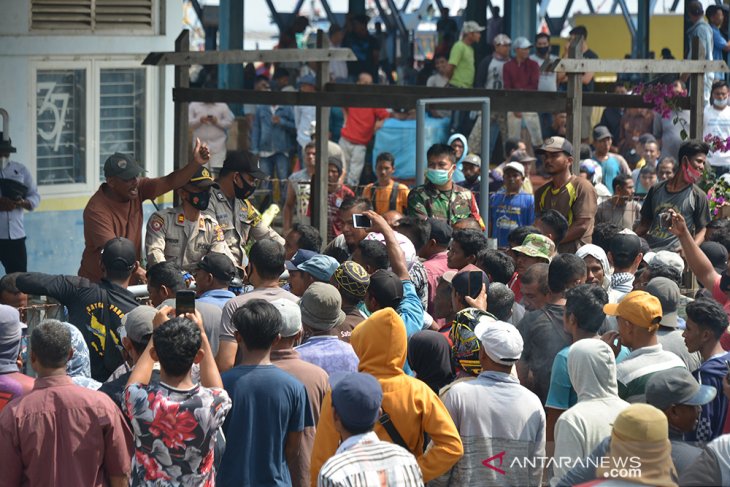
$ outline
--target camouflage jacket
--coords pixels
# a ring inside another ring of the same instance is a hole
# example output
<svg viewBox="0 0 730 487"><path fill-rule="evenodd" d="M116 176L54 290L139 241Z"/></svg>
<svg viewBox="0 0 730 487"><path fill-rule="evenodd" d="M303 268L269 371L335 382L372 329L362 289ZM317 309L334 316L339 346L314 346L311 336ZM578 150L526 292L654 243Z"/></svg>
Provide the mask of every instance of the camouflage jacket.
<svg viewBox="0 0 730 487"><path fill-rule="evenodd" d="M432 218L445 220L451 225L463 219L474 218L484 228L477 204L472 192L460 186L454 184L451 191L441 191L428 181L425 185L419 186L409 192L406 214L426 218Z"/></svg>

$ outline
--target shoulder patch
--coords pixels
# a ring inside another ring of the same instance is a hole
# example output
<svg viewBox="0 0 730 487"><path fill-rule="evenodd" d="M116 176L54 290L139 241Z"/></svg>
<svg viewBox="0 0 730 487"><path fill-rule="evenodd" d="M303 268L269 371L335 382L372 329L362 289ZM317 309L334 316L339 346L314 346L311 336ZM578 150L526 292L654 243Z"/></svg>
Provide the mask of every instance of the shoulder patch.
<svg viewBox="0 0 730 487"><path fill-rule="evenodd" d="M177 215L176 221L178 225L183 225L185 220L184 214L182 213L181 213Z"/></svg>
<svg viewBox="0 0 730 487"><path fill-rule="evenodd" d="M162 228L164 225L164 219L158 214L156 213L151 216L149 223L150 228L155 232L159 232Z"/></svg>
<svg viewBox="0 0 730 487"><path fill-rule="evenodd" d="M217 223L214 227L215 235L215 241L222 242L224 241L224 234L222 228Z"/></svg>
<svg viewBox="0 0 730 487"><path fill-rule="evenodd" d="M215 192L214 190L214 194L218 200L222 202L226 200L226 198L224 194L220 191L216 190Z"/></svg>

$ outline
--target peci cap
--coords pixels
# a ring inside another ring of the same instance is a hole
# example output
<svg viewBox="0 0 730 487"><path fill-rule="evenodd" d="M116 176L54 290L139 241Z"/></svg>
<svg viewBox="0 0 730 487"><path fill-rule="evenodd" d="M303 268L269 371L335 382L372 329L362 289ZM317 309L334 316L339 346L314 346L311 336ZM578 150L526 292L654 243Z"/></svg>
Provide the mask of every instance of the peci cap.
<svg viewBox="0 0 730 487"><path fill-rule="evenodd" d="M462 163L463 164L469 164L481 167L482 163L481 157L477 154L469 153L463 158Z"/></svg>
<svg viewBox="0 0 730 487"><path fill-rule="evenodd" d="M677 320L678 316L678 306L681 295L678 285L673 281L664 277L655 277L648 282L644 290L658 299L661 305L663 314L660 325L672 328L677 328L678 324Z"/></svg>
<svg viewBox="0 0 730 487"><path fill-rule="evenodd" d="M543 235L537 234L528 234L523 241L522 245L512 248L513 251L518 252L531 257L535 257L544 259L550 264L552 257L555 253L556 249L554 242L549 238Z"/></svg>
<svg viewBox="0 0 730 487"><path fill-rule="evenodd" d="M453 289L461 296L469 296L475 299L480 293L483 285L487 287L489 286L489 280L486 274L481 269L474 265L470 264L456 272L449 281L445 275L444 277L446 281L451 283ZM471 284L469 273L472 272L481 272L481 281L478 287L474 288Z"/></svg>
<svg viewBox="0 0 730 487"><path fill-rule="evenodd" d="M512 47L516 49L526 49L532 47L532 43L525 37L520 37L516 38L512 44Z"/></svg>
<svg viewBox="0 0 730 487"><path fill-rule="evenodd" d="M602 125L597 125L593 130L593 141L599 141L608 138L612 138L612 134L607 127Z"/></svg>
<svg viewBox="0 0 730 487"><path fill-rule="evenodd" d="M380 416L380 410L383 394L381 385L375 377L366 373L355 372L342 375L336 378L331 377L332 389L331 395L333 407L345 428L349 430L359 431L373 427Z"/></svg>
<svg viewBox="0 0 730 487"><path fill-rule="evenodd" d="M634 325L645 328L651 332L657 330L662 317L662 309L660 301L654 296L644 291L632 291L623 298L620 303L609 303L604 305L603 309L606 315L614 316L618 316L628 321Z"/></svg>
<svg viewBox="0 0 730 487"><path fill-rule="evenodd" d="M334 274L334 279L337 287L355 297L361 299L365 297L370 284L370 277L366 270L359 264L353 261L348 260L339 265Z"/></svg>
<svg viewBox="0 0 730 487"><path fill-rule="evenodd" d="M228 151L221 170L227 172L239 172L249 174L257 179L267 179L268 175L261 170L259 159L253 154L247 151Z"/></svg>
<svg viewBox="0 0 730 487"><path fill-rule="evenodd" d="M105 244L101 254L101 259L104 266L107 270L113 270L122 272L127 271L131 271L137 260L137 255L133 243L129 240L123 237L117 237L110 240Z"/></svg>
<svg viewBox="0 0 730 487"><path fill-rule="evenodd" d="M671 405L701 406L709 403L716 397L717 391L713 386L699 384L689 371L678 367L655 372L648 380L645 387L645 396L646 402L662 411L666 411Z"/></svg>
<svg viewBox="0 0 730 487"><path fill-rule="evenodd" d="M428 222L429 222L431 226L431 230L429 239L435 241L439 245L448 245L452 239L453 230L451 226L447 224L445 220L430 218L428 218Z"/></svg>
<svg viewBox="0 0 730 487"><path fill-rule="evenodd" d="M22 334L22 329L25 328L25 324L20 321L19 311L15 308L11 306L0 304L0 348L6 348L7 346L16 345L20 341ZM12 357L13 361L17 358L17 351L15 351L15 357Z"/></svg>
<svg viewBox="0 0 730 487"><path fill-rule="evenodd" d="M297 270L308 273L318 281L329 283L332 276L339 266L339 261L330 256L318 254L313 256L297 266Z"/></svg>
<svg viewBox="0 0 730 487"><path fill-rule="evenodd" d="M539 154L559 152L563 152L569 156L573 157L573 147L571 143L566 139L562 137L557 136L546 139L544 142L535 152Z"/></svg>
<svg viewBox="0 0 730 487"><path fill-rule="evenodd" d="M480 26L476 21L466 21L463 25L462 32L465 34L479 32L485 31L485 27Z"/></svg>
<svg viewBox="0 0 730 487"><path fill-rule="evenodd" d="M131 157L123 153L116 152L107 158L104 164L104 173L105 177L117 177L123 180L130 180L135 178L146 171Z"/></svg>
<svg viewBox="0 0 730 487"><path fill-rule="evenodd" d="M511 45L511 41L510 37L505 34L499 34L494 37L493 41L493 45L495 46L504 45Z"/></svg>
<svg viewBox="0 0 730 487"><path fill-rule="evenodd" d="M513 161L506 164L503 169L503 172L507 170L507 169L511 169L517 171L524 179L525 175L525 171L524 166L522 163L516 162Z"/></svg>
<svg viewBox="0 0 730 487"><path fill-rule="evenodd" d="M236 268L232 261L225 254L214 252L212 252L205 255L197 265L198 268L209 273L219 280L228 283L236 276Z"/></svg>
<svg viewBox="0 0 730 487"><path fill-rule="evenodd" d="M722 274L727 268L728 256L728 252L725 246L717 242L711 241L705 241L700 246L700 248L710 261L718 274Z"/></svg>
<svg viewBox="0 0 730 487"><path fill-rule="evenodd" d="M212 187L219 188L218 184L214 180L207 167L203 166L200 166L188 182L191 185L201 189L206 189Z"/></svg>
<svg viewBox="0 0 730 487"><path fill-rule="evenodd" d="M283 321L283 325L279 335L283 338L288 338L293 336L302 330L302 318L300 306L299 306L293 301L286 299L277 299L270 302L281 314Z"/></svg>
<svg viewBox="0 0 730 487"><path fill-rule="evenodd" d="M493 321L485 319L481 319L474 330L474 334L480 340L483 350L494 362L508 366L512 365L518 361L522 353L524 344L521 334L514 325L501 321Z"/></svg>
<svg viewBox="0 0 730 487"><path fill-rule="evenodd" d="M297 267L302 264L318 254L318 253L310 250L302 249L298 249L292 257L292 259L285 262L285 266L286 270L290 271L294 271L301 270Z"/></svg>
<svg viewBox="0 0 730 487"><path fill-rule="evenodd" d="M140 305L130 311L123 316L121 323L125 334L133 343L141 344L146 340L144 339L153 333L153 320L158 310L152 306L144 305Z"/></svg>
<svg viewBox="0 0 730 487"><path fill-rule="evenodd" d="M403 297L403 284L401 279L391 271L380 269L370 276L370 281L369 292L377 301L382 308L388 307L397 308Z"/></svg>
<svg viewBox="0 0 730 487"><path fill-rule="evenodd" d="M681 274L684 270L684 262L682 258L679 254L665 250L662 250L656 253L652 252L647 253L643 260L649 264L661 264L673 267L678 270Z"/></svg>
<svg viewBox="0 0 730 487"><path fill-rule="evenodd" d="M342 302L340 292L333 286L323 282L313 282L306 290L299 301L299 305L301 312L302 323L315 330L322 331L327 331L341 324L345 319L345 314L341 309Z"/></svg>

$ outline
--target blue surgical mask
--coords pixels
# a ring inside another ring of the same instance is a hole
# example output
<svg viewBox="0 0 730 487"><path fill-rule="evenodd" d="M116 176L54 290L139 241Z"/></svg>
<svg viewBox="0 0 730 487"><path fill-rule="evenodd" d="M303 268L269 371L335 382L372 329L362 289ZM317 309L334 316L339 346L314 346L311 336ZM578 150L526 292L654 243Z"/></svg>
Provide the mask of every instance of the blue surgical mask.
<svg viewBox="0 0 730 487"><path fill-rule="evenodd" d="M428 169L426 175L427 179L433 184L437 186L441 186L449 182L450 174L450 170L436 169Z"/></svg>
<svg viewBox="0 0 730 487"><path fill-rule="evenodd" d="M718 108L723 108L727 106L728 104L728 99L713 99L713 105Z"/></svg>

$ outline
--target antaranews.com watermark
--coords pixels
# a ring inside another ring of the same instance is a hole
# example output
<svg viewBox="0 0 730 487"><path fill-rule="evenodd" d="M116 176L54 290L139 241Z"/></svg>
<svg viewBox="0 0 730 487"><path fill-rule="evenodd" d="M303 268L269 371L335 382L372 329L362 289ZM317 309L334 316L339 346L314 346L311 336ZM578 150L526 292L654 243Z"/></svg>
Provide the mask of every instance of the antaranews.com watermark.
<svg viewBox="0 0 730 487"><path fill-rule="evenodd" d="M515 457L507 462L505 458L507 451L503 451L481 462L484 466L506 476L506 469L537 469L556 468L569 470L577 467L581 468L602 469L604 478L636 478L641 477L641 457L603 457L591 458L551 457L540 456L530 457Z"/></svg>

